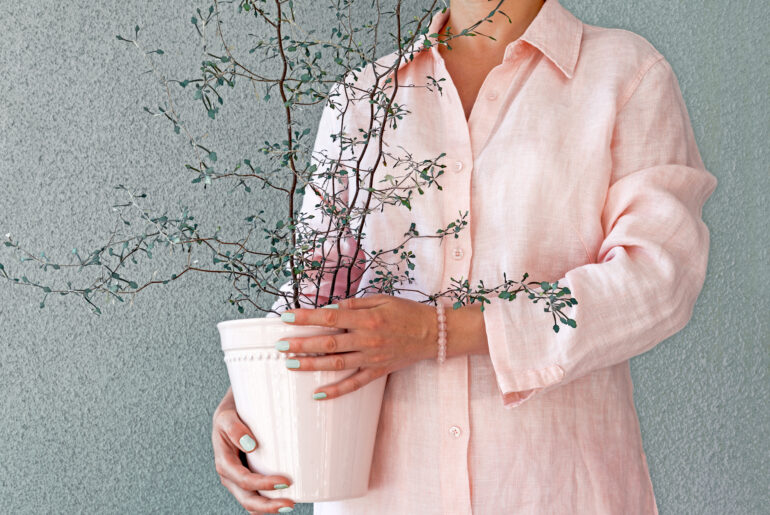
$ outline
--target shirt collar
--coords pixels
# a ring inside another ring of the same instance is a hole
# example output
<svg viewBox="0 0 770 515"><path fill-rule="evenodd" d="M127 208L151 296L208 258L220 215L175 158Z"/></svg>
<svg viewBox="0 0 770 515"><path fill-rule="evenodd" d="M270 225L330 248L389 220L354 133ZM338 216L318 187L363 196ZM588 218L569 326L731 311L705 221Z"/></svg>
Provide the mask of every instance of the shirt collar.
<svg viewBox="0 0 770 515"><path fill-rule="evenodd" d="M520 38L539 50L568 78L572 79L577 61L582 38L583 26L582 22L556 0L545 0L544 4ZM431 36L439 31L444 24L449 15L449 7L434 12L426 34L421 34L414 42L415 53L429 48L434 58L439 57L436 43L437 38ZM506 46L505 59L508 59L514 50L516 40ZM411 60L410 52L405 52L405 59L399 65L399 69ZM426 37L433 44L429 47L423 47L423 41Z"/></svg>

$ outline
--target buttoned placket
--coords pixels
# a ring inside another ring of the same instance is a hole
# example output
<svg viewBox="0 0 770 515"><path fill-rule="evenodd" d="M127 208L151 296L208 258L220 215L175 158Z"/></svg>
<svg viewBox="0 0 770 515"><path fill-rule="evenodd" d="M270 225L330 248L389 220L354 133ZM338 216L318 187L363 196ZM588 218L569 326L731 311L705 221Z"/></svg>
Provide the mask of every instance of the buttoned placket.
<svg viewBox="0 0 770 515"><path fill-rule="evenodd" d="M449 122L466 130L449 131L457 139L446 142L449 173L442 185L444 198L452 200L443 202L444 227L467 211L467 225L457 235L445 237L442 244L444 261L442 280L442 290L454 287L451 279L468 279L472 254L471 229L471 175L484 172L475 170L475 160L497 119L492 113L499 113L500 103L507 92L511 74L518 67L511 64L520 47L518 40L506 48L504 61L489 72L483 83L468 120L466 120L461 100L436 46L432 47L434 75L444 78L449 90L440 100L441 109L446 110ZM468 455L470 439L469 372L469 355L449 357L439 368L438 376L440 399L440 474L442 513L472 515L470 472Z"/></svg>

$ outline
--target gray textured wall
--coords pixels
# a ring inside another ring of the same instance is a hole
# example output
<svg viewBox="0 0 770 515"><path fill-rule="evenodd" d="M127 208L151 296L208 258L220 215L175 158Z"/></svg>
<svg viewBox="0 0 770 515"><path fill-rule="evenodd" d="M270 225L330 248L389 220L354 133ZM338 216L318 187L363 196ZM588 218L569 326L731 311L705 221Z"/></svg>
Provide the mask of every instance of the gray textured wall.
<svg viewBox="0 0 770 515"><path fill-rule="evenodd" d="M703 213L712 235L709 273L691 323L681 332L632 362L637 406L660 513L766 513L768 502L768 297L759 279L768 277L767 205L768 201L768 3L762 0L683 2L648 0L632 2L563 0L563 4L589 24L627 28L646 37L667 57L678 75L704 161L720 182ZM90 314L76 297L50 297L44 310L38 309L39 295L26 288L0 283L0 503L3 513L242 513L215 475L210 444L210 418L228 383L215 328L218 321L239 316L226 302L227 284L208 277L192 277L140 294L133 306L111 306L101 318ZM171 77L192 78L201 58L190 20L195 7L208 8L207 2L103 2L43 0L0 4L1 105L0 110L0 233L11 232L31 248L62 259L72 247L89 249L99 244L111 228L110 204L117 198L112 186L121 182L153 192L152 205L175 209L177 198L194 206L199 220L224 226L241 219L228 208L257 202L269 210L276 201L215 188L207 193L192 186L182 167L190 153L166 122L146 116L141 107L156 106L162 94L135 50L115 39L115 34L130 35L138 22L145 44L167 50L161 61ZM212 129L209 139L222 159L234 161L250 154L270 116L243 85L230 95L220 122L209 124L199 108L185 110L201 130ZM330 14L323 3L309 7L318 11L317 23ZM233 34L249 26L230 24Z"/></svg>

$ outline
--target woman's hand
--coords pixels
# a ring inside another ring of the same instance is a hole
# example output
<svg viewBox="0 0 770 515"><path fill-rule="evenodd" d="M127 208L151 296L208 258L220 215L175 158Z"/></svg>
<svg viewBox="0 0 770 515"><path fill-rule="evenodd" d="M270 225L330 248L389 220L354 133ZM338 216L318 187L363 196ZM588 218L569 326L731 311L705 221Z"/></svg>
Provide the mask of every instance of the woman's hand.
<svg viewBox="0 0 770 515"><path fill-rule="evenodd" d="M325 392L327 400L355 391L377 378L422 360L434 357L437 353L437 324L435 307L414 301L383 294L358 298L354 297L342 300L335 305L317 309L293 309L282 312L281 319L294 325L314 325L347 329L346 333L305 337L289 337L284 340L289 347L282 352L297 353L326 353L326 356L299 356L286 361L291 370L307 371L361 369L349 377L337 383L319 389L316 393Z"/></svg>
<svg viewBox="0 0 770 515"><path fill-rule="evenodd" d="M273 490L275 485L290 485L291 481L287 477L272 475L268 476L254 473L242 464L238 451L252 452L258 445L254 436L237 414L231 388L230 388L213 415L212 441L215 459L215 466L221 482L244 508L251 513L282 513L278 509L287 506L293 508L294 502L286 498L272 499L259 495L257 490Z"/></svg>

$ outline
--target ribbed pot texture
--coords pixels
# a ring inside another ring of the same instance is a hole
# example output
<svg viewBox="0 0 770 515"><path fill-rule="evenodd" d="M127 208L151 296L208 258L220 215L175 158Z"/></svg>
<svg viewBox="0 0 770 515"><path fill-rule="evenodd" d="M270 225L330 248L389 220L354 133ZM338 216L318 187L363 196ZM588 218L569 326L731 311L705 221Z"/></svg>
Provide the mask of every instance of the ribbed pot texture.
<svg viewBox="0 0 770 515"><path fill-rule="evenodd" d="M273 347L277 341L286 338L341 333L345 330L315 326L293 326L276 318L255 318L219 322L217 326L238 414L254 434L258 442L257 450L246 454L249 468L257 473L285 475L293 481L289 488L277 490L260 490L260 495L271 498L289 498L299 504L359 497L367 492L379 416L387 376L382 376L356 391L334 399L316 400L311 397L315 389L335 383L353 374L355 370L331 371L303 371L286 369L285 360L295 356L323 354L298 354L278 351Z"/></svg>

